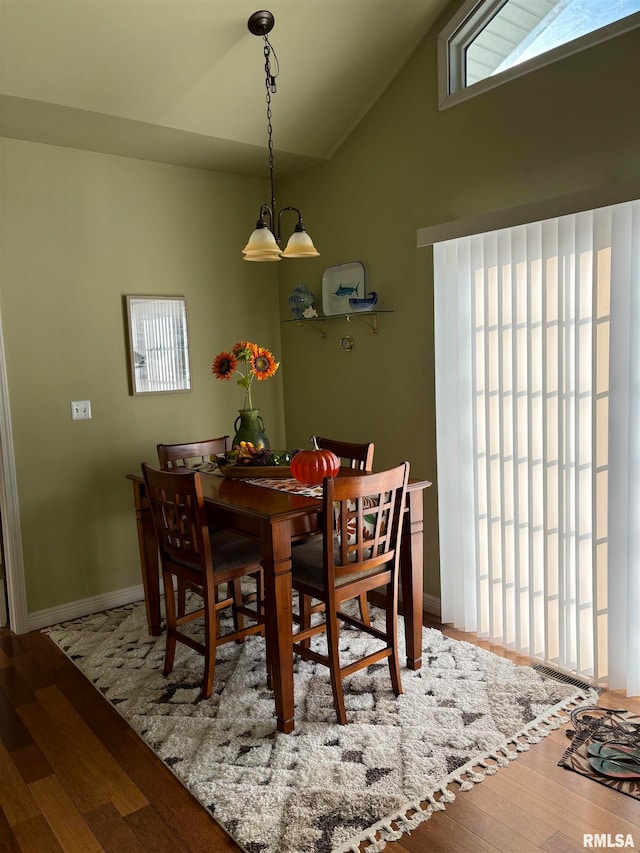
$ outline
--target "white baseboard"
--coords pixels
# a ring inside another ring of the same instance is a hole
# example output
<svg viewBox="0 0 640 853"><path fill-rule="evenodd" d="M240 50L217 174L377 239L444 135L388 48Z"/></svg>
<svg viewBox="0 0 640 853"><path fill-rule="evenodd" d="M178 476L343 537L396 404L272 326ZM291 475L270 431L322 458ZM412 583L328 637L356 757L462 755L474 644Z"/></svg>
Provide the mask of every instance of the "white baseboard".
<svg viewBox="0 0 640 853"><path fill-rule="evenodd" d="M438 597L426 594L423 593L423 611L432 615L440 619L441 611L441 601ZM400 587L399 594L399 600L402 601L402 590ZM377 590L383 595L384 590L381 588Z"/></svg>
<svg viewBox="0 0 640 853"><path fill-rule="evenodd" d="M72 602L56 607L34 612L28 614L28 631L36 630L63 622L134 602L144 600L144 589L141 583L138 585L97 596ZM423 594L423 611L440 618L441 611L440 599L434 596Z"/></svg>
<svg viewBox="0 0 640 853"><path fill-rule="evenodd" d="M441 612L441 600L434 596L423 594L423 610L428 613L435 616L440 620Z"/></svg>
<svg viewBox="0 0 640 853"><path fill-rule="evenodd" d="M144 588L141 584L105 594L68 603L60 606L33 612L28 614L28 631L36 630L63 622L134 602L144 600Z"/></svg>

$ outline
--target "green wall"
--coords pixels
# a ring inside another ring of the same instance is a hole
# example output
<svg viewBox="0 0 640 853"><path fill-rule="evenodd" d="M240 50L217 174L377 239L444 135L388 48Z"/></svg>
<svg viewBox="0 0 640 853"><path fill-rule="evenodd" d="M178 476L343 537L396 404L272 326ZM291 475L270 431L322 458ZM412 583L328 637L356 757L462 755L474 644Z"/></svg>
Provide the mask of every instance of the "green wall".
<svg viewBox="0 0 640 853"><path fill-rule="evenodd" d="M22 527L28 610L33 612L137 585L141 582L131 488L124 475L139 471L141 460L156 461L156 443L209 438L231 432L244 394L235 384L216 381L209 370L214 356L240 339L253 340L280 355L277 276L270 265L245 264L240 256L264 191L263 181L7 139L2 141L2 269L0 296ZM135 397L129 395L126 330L122 296L127 293L185 295L188 301L193 388L189 393ZM254 390L254 404L262 407L272 442L284 444L282 385L279 375ZM69 402L91 399L92 421L71 422Z"/></svg>
<svg viewBox="0 0 640 853"><path fill-rule="evenodd" d="M425 593L439 598L434 379L432 250L415 248L418 228L567 194L638 176L640 172L640 112L636 106L640 51L637 30L537 71L445 111L437 108L436 38L459 2L450 7L404 68L330 161L286 180L279 196L283 203L298 205L322 257L305 263L304 270L280 264L280 305L284 317L288 312L286 298L296 283L305 282L321 304L322 270L336 264L358 260L365 264L368 289L379 292L378 307L393 309L393 314L381 316L379 337L373 337L363 324L332 320L326 341L311 329L287 323L283 327L285 413L289 443L306 443L311 432L376 441L376 466L388 466L408 458L414 475L434 481L425 496ZM340 351L337 340L347 333L356 339L352 352Z"/></svg>

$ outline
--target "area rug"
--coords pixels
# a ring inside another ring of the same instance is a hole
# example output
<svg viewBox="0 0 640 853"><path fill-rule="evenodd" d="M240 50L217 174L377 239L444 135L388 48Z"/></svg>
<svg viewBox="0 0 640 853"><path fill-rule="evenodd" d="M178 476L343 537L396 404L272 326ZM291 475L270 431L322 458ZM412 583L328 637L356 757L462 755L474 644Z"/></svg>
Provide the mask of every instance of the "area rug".
<svg viewBox="0 0 640 853"><path fill-rule="evenodd" d="M142 602L61 624L46 631L246 853L343 853L357 850L363 841L368 853L376 853L454 800L457 793L471 788L568 720L562 713L579 704L596 701L597 695L546 677L474 645L446 638L438 629L423 629L423 664L420 671L401 670L404 693L396 700L391 689L387 663L377 664L344 679L349 725L336 724L327 668L308 662L295 663L295 732L287 736L276 730L272 692L267 688L263 639L257 636L219 647L213 696L205 702L199 698L203 659L189 648L178 646L173 674L163 678L164 637L149 636ZM340 636L343 663L374 640L346 627ZM383 619L382 612L372 607L373 622ZM404 642L400 637L400 660L405 660Z"/></svg>

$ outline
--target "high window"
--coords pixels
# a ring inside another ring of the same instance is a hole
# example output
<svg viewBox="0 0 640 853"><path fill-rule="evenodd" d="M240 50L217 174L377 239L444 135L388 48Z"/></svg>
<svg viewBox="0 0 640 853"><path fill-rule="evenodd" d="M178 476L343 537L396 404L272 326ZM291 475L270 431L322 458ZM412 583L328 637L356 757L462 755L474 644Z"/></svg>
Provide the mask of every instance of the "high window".
<svg viewBox="0 0 640 853"><path fill-rule="evenodd" d="M467 0L439 37L439 82L441 107L445 107L555 60L640 25L640 0Z"/></svg>

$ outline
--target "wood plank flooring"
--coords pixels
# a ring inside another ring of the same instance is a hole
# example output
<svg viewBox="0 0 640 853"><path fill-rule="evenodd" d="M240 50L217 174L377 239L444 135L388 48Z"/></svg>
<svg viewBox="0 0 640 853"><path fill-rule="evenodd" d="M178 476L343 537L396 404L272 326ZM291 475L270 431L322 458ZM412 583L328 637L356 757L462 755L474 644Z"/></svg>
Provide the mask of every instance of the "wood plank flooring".
<svg viewBox="0 0 640 853"><path fill-rule="evenodd" d="M5 853L101 853L241 853L241 849L216 823L46 635L36 632L19 636L0 630L0 852ZM640 802L556 766L569 741L561 728L473 789L462 794L411 833L388 845L389 853L534 853L576 853L585 849L584 833L631 837L634 849L640 849ZM440 625L425 615L425 624L443 629L447 635L478 644L523 665L530 661ZM640 714L640 698L630 699L618 692L601 695L602 706L628 708Z"/></svg>

